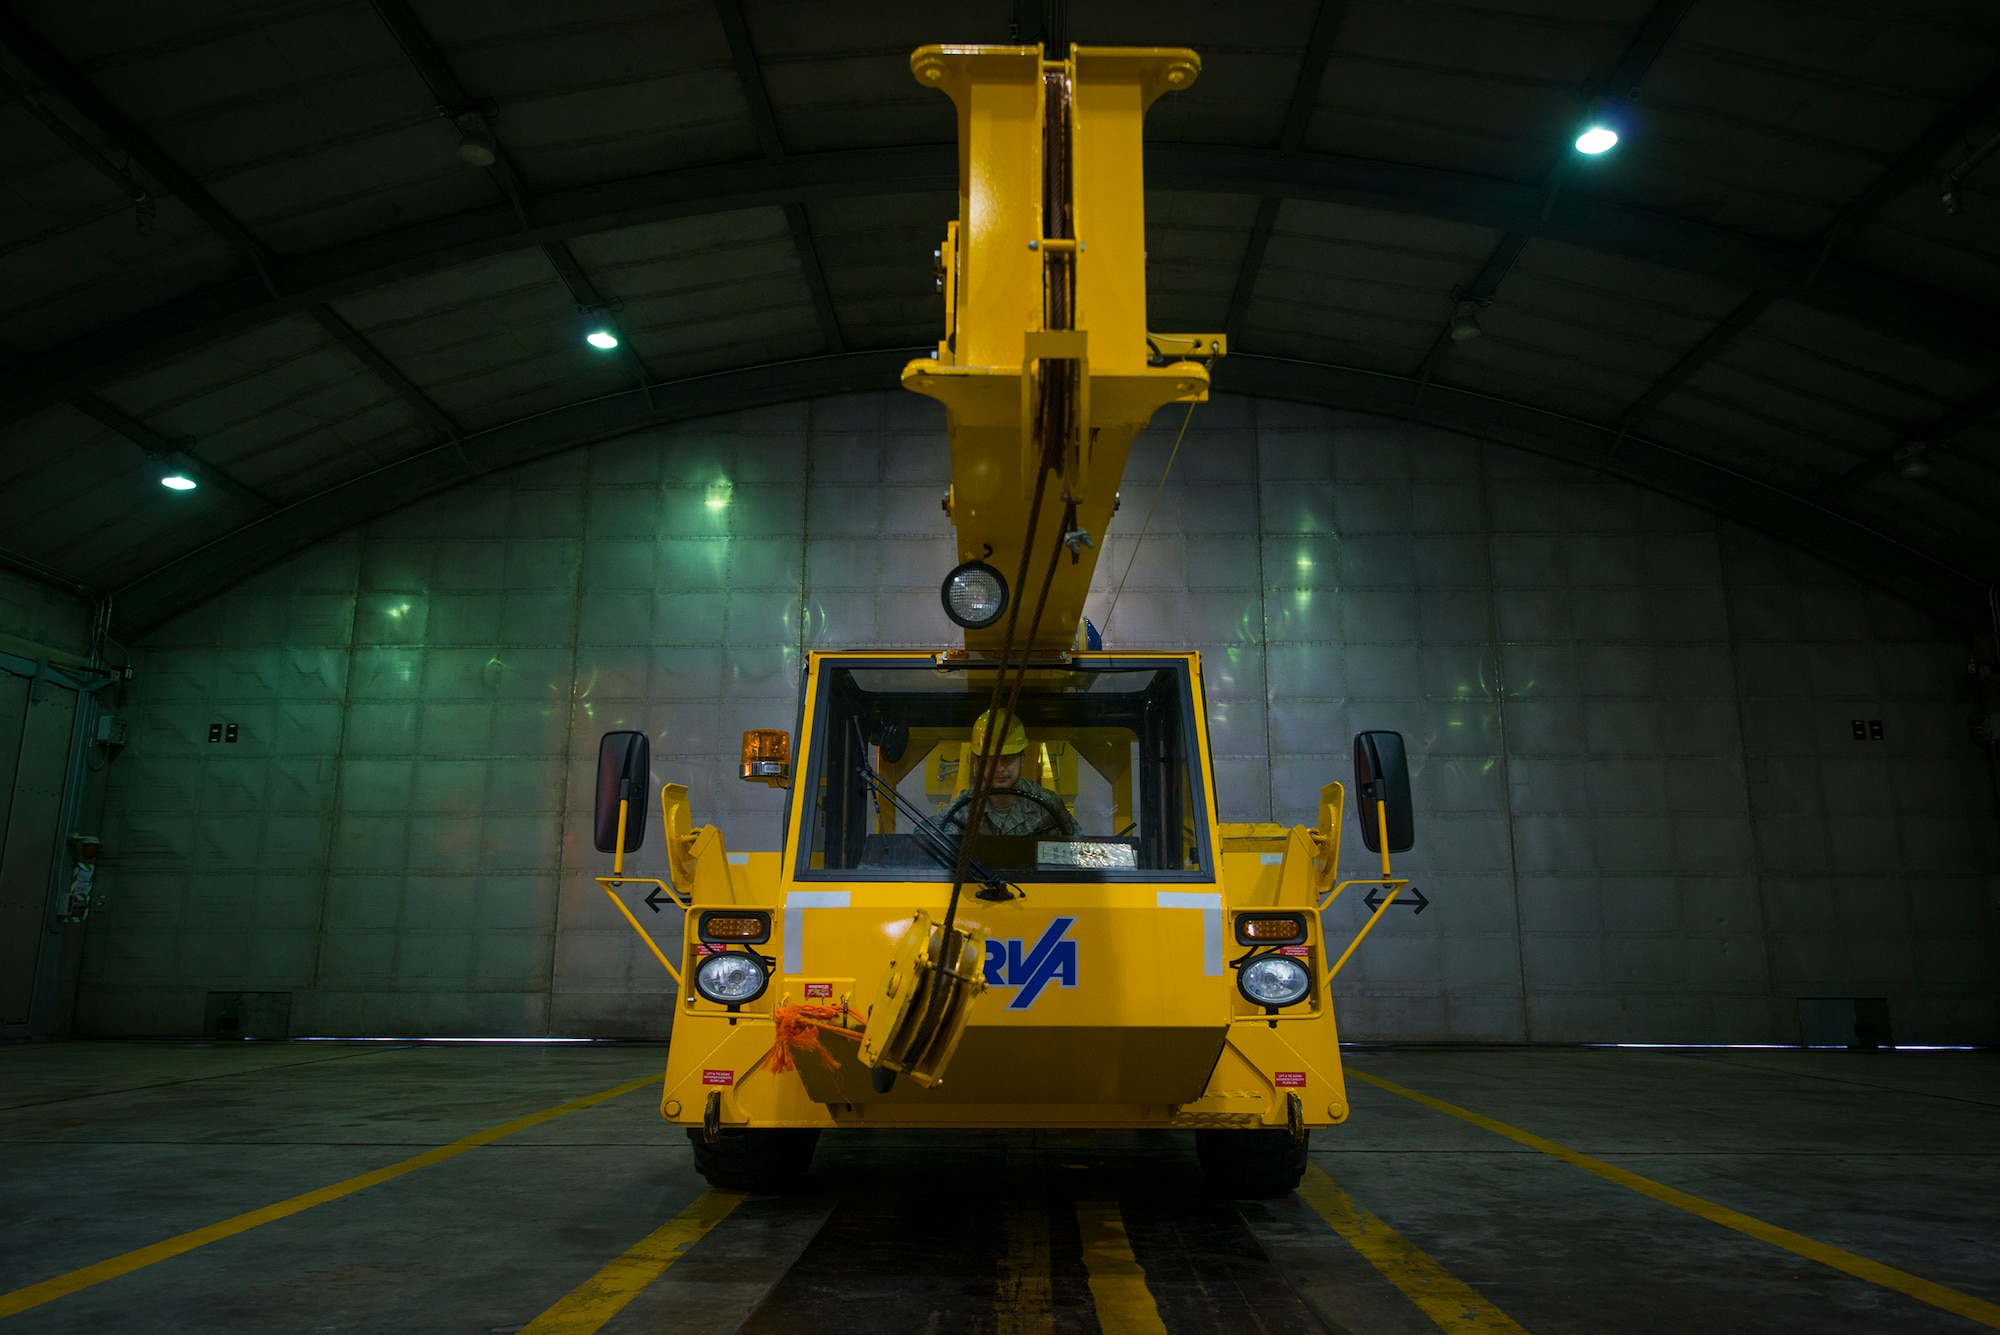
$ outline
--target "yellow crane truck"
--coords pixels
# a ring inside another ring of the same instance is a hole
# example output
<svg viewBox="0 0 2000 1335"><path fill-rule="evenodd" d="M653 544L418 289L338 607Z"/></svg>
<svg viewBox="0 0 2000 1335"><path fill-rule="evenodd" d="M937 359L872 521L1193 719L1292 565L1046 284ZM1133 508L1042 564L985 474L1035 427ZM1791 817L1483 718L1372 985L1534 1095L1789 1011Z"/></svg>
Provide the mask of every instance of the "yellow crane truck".
<svg viewBox="0 0 2000 1335"><path fill-rule="evenodd" d="M910 60L917 81L952 97L958 111L959 211L936 255L947 333L933 354L907 364L902 384L944 404L951 457L950 512L961 562L943 577L940 597L964 644L923 652L814 652L806 658L796 730L744 734L741 776L788 792L782 852L730 853L714 826L696 826L683 785L660 791L669 879L625 876L624 855L641 847L652 778L645 734L607 733L600 748L595 841L615 862L600 883L676 982L662 1116L688 1128L699 1169L715 1185L768 1190L805 1171L822 1128L1188 1128L1215 1187L1237 1196L1283 1193L1300 1179L1309 1131L1348 1117L1330 983L1406 882L1391 876L1388 853L1411 846L1407 767L1396 733L1364 733L1355 742L1361 833L1382 859L1381 877L1335 883L1345 791L1337 781L1321 789L1316 828L1219 822L1198 654L1101 650L1089 633L1083 606L1132 440L1162 406L1205 400L1222 335L1153 333L1147 326L1141 126L1152 102L1193 83L1201 66L1192 50L1072 47L1063 61L1026 46L924 46ZM1383 886L1381 905L1345 948L1322 937L1321 909L1353 885ZM635 910L671 901L682 909L679 939L655 940Z"/></svg>

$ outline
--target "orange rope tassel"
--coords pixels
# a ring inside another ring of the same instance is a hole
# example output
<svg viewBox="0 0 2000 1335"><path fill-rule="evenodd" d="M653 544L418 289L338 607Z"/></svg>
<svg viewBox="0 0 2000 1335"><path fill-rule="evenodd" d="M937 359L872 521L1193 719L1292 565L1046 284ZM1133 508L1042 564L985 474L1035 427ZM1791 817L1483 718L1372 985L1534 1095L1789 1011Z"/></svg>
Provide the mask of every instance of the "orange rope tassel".
<svg viewBox="0 0 2000 1335"><path fill-rule="evenodd" d="M863 1038L863 1033L838 1023L849 1018L859 1020L863 1019L844 1004L834 1005L795 1004L778 1007L774 1014L776 1037L766 1063L768 1071L779 1073L794 1070L793 1048L814 1053L826 1070L838 1069L840 1063L825 1047L820 1038L821 1030L859 1041Z"/></svg>

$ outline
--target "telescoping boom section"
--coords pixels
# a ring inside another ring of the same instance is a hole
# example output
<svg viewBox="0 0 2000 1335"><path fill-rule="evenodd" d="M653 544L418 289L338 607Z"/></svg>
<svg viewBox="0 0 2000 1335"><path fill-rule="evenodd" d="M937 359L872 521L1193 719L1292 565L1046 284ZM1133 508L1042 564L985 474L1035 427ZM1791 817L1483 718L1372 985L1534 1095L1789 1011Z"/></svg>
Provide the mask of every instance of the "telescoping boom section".
<svg viewBox="0 0 2000 1335"><path fill-rule="evenodd" d="M927 46L912 54L917 81L951 96L958 113L959 211L937 254L947 330L934 355L908 363L904 387L937 399L946 409L953 475L947 502L965 575L944 594L970 650L1000 650L1011 602L1026 599L1015 648L1066 649L1075 637L1103 533L1112 515L1131 440L1164 405L1206 399L1210 363L1226 351L1223 335L1154 334L1147 322L1142 128L1147 110L1157 98L1190 87L1200 70L1199 57L1185 49L1071 47L1067 60L1045 61L1040 47ZM1029 614L1047 583L1047 601L1039 620Z"/></svg>
<svg viewBox="0 0 2000 1335"><path fill-rule="evenodd" d="M1192 83L1200 62L1187 50L1074 48L1060 61L1027 47L929 47L912 55L915 78L955 100L959 120L960 211L937 254L947 330L934 355L909 363L902 382L946 408L958 561L941 589L946 612L966 631L963 647L807 654L797 732L763 728L744 734L739 778L786 792L782 849L731 854L718 828L696 825L686 786L660 787L664 875L627 874L624 860L642 847L653 779L645 733L607 733L599 756L595 840L614 865L599 883L671 978L672 1036L660 1110L690 1132L698 1168L716 1185L764 1189L802 1172L822 1127L1191 1127L1210 1178L1237 1194L1271 1194L1298 1182L1308 1132L1348 1116L1333 1010L1333 982L1404 888L1388 858L1412 842L1407 764L1396 733L1362 733L1354 747L1360 831L1382 874L1337 881L1345 788L1321 787L1314 827L1220 822L1200 659L1193 651L1108 651L1077 643L1085 597L1133 438L1163 406L1203 400L1222 337L1147 330L1141 128L1149 104ZM1321 911L1356 884L1387 892L1354 936L1328 941Z"/></svg>

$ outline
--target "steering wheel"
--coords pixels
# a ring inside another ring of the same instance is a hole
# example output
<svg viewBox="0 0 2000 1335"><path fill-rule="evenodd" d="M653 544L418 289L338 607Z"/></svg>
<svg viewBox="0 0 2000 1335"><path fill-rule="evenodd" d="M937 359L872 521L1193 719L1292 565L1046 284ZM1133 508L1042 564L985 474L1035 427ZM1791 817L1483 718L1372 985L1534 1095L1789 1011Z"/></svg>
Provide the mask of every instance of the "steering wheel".
<svg viewBox="0 0 2000 1335"><path fill-rule="evenodd" d="M1067 839L1072 825L1067 812L1059 802L1052 802L1038 794L1016 789L1013 794L1018 799L1027 798L1035 802L1042 809L1042 821L1027 833L1031 838L1046 833Z"/></svg>
<svg viewBox="0 0 2000 1335"><path fill-rule="evenodd" d="M1008 790L1017 800L1026 799L1033 801L1041 810L1041 820L1032 828L1022 833L1024 837L1037 837L1047 834L1067 838L1071 828L1067 810L1036 793L1021 789ZM971 801L969 794L953 805L943 818L963 829L965 825L965 806Z"/></svg>

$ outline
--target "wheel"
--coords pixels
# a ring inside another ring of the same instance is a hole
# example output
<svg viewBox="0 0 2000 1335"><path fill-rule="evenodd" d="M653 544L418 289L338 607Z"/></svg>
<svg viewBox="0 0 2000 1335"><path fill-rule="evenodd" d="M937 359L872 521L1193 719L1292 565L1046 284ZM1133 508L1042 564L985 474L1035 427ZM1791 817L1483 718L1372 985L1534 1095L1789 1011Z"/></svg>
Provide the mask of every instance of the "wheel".
<svg viewBox="0 0 2000 1335"><path fill-rule="evenodd" d="M819 1136L817 1129L771 1128L721 1128L712 1142L705 1140L701 1128L687 1128L697 1171L715 1188L765 1193L779 1192L795 1184L809 1169Z"/></svg>
<svg viewBox="0 0 2000 1335"><path fill-rule="evenodd" d="M1297 1188L1306 1168L1309 1138L1296 1140L1288 1130L1274 1128L1242 1130L1196 1130L1196 1153L1211 1189L1220 1195L1240 1199L1268 1199L1282 1196Z"/></svg>

